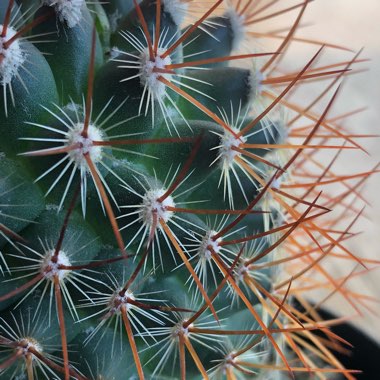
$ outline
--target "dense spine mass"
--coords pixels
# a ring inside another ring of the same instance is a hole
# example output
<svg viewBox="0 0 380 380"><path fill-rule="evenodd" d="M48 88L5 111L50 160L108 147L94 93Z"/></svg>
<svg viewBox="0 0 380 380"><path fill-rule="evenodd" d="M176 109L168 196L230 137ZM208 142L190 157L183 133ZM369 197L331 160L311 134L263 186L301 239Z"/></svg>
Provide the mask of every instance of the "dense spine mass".
<svg viewBox="0 0 380 380"><path fill-rule="evenodd" d="M334 355L334 350L345 350L348 343L329 329L342 319L322 320L317 310L332 296L339 297L360 314L369 299L346 286L349 278L378 263L355 256L345 245L360 214L361 188L376 169L359 173L337 174L334 164L346 150L363 150L358 138L340 122L357 111L332 116L341 80L362 61L358 55L329 64L322 63L325 52L348 54L348 48L295 37L309 1L293 2L250 0L223 0L201 3L190 0L93 0L2 0L0 7L0 277L0 379L68 379L89 380L162 379L355 379L356 369L345 369ZM301 65L287 56L293 43L317 48ZM329 273L329 261L356 263L354 271L339 279ZM307 103L294 101L296 92L317 85L320 91ZM263 30L261 26L285 17L287 24ZM310 304L308 296L317 289L321 295L316 304Z"/></svg>

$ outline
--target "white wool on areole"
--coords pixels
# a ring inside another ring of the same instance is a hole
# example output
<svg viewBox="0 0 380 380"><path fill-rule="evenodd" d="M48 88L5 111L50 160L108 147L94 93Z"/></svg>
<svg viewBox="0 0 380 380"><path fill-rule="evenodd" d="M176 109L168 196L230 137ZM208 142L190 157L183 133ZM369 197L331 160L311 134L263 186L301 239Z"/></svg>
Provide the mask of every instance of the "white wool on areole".
<svg viewBox="0 0 380 380"><path fill-rule="evenodd" d="M68 139L67 146L73 146L78 145L78 148L70 150L68 154L70 158L79 168L83 168L87 171L89 171L88 165L85 156L87 153L93 163L97 163L101 161L103 154L102 147L93 144L94 141L103 141L103 134L101 130L92 124L89 124L87 132L87 137L83 137L84 123L77 123L75 127L67 132L67 138Z"/></svg>
<svg viewBox="0 0 380 380"><path fill-rule="evenodd" d="M18 343L20 344L22 350L22 354L26 357L30 356L33 361L38 360L35 355L31 354L33 352L41 353L43 352L43 348L41 344L35 339L30 337L24 337L26 338L21 338Z"/></svg>
<svg viewBox="0 0 380 380"><path fill-rule="evenodd" d="M66 22L68 27L72 28L79 24L79 23L82 18L82 10L86 0L45 0L46 5L54 7L58 17L61 22Z"/></svg>
<svg viewBox="0 0 380 380"><path fill-rule="evenodd" d="M240 47L242 42L246 39L246 28L245 24L246 19L244 14L238 14L233 6L229 6L224 14L229 21L231 26L232 32L232 50L236 50Z"/></svg>
<svg viewBox="0 0 380 380"><path fill-rule="evenodd" d="M153 215L156 214L157 216L157 221L162 220L166 223L169 221L174 213L173 211L168 210L168 208L175 208L175 203L172 196L168 196L162 201L158 200L166 193L166 189L160 188L162 189L153 189L148 191L143 198L142 206L140 213L142 219L145 225L153 225Z"/></svg>
<svg viewBox="0 0 380 380"><path fill-rule="evenodd" d="M119 289L115 292L114 292L110 298L108 305L110 313L120 315L121 313L121 308L123 307L128 311L134 308L135 307L133 304L129 303L129 300L135 301L136 299L133 293L128 288L125 292L124 290L124 295L121 295L120 292L123 289Z"/></svg>
<svg viewBox="0 0 380 380"><path fill-rule="evenodd" d="M47 252L44 257L41 264L41 272L46 279L53 281L54 277L57 276L60 282L65 280L69 276L71 271L66 269L61 269L60 266L70 266L71 263L67 254L63 251L59 251L57 256L57 260L52 260L55 253L54 249Z"/></svg>
<svg viewBox="0 0 380 380"><path fill-rule="evenodd" d="M217 233L217 232L213 230L209 230L205 235L202 240L199 247L198 251L198 255L202 258L207 259L205 260L210 260L213 253L214 252L218 254L221 250L221 246L219 245L222 241L221 237L215 240L213 238Z"/></svg>
<svg viewBox="0 0 380 380"><path fill-rule="evenodd" d="M0 57L4 57L0 61L0 83L4 86L8 84L12 81L13 77L17 75L21 66L23 65L26 59L26 55L21 48L20 43L18 39L14 40L9 46L4 46L6 42L10 40L17 32L16 30L9 26L7 28L6 34L4 37L0 37ZM1 23L0 28L0 35L2 32L4 27Z"/></svg>
<svg viewBox="0 0 380 380"><path fill-rule="evenodd" d="M241 153L233 148L239 148L241 144L246 142L246 138L243 136L237 137L230 132L226 130L224 134L220 137L219 156L219 164L221 168L229 168L235 164L235 156L241 156ZM239 131L236 127L231 129L238 135Z"/></svg>
<svg viewBox="0 0 380 380"><path fill-rule="evenodd" d="M187 1L179 0L162 0L163 5L166 12L169 13L172 18L174 22L177 26L180 26L184 20L185 17L188 10L188 6L189 6Z"/></svg>
<svg viewBox="0 0 380 380"><path fill-rule="evenodd" d="M169 55L164 58L160 57L165 53L164 49L159 48L156 56L153 61L150 58L148 49L143 51L140 56L141 63L140 74L140 82L142 87L146 86L150 93L152 93L155 100L160 100L164 98L166 93L166 85L159 80L160 77L162 77L169 81L171 80L173 74L169 74L160 72L155 72L154 69L158 69L162 70L166 68L166 66L173 64Z"/></svg>

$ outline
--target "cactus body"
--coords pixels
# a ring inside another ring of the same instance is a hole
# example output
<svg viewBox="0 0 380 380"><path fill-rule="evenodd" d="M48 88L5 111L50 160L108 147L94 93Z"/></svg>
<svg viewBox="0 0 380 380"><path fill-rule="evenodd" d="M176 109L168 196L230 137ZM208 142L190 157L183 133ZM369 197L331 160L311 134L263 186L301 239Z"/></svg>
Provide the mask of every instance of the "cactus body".
<svg viewBox="0 0 380 380"><path fill-rule="evenodd" d="M295 73L282 74L279 55L291 44L308 1L287 10L299 12L277 51L262 51L254 38L250 40L251 26L271 4L256 5L249 1L215 1L198 14L193 3L185 0L101 1L68 0L2 2L0 9L0 122L2 135L0 165L0 310L0 378L108 380L143 379L301 379L303 375L334 379L340 374L352 379L353 375L341 366L324 340L340 340L326 328L334 321L321 321L298 289L313 285L314 270L340 290L320 263L330 252L355 260L341 244L352 228L340 233L326 218L332 205L328 196L320 196L318 184L340 181L323 166L320 174L308 174L305 164L327 144L318 142L321 127L337 139L345 139L336 124L326 120L337 94L332 97L320 115L292 104L286 97L305 81L327 76L339 79L346 71L315 68L318 53ZM292 142L291 112L312 122L302 141ZM344 140L352 148L358 148L354 141ZM343 150L341 143L330 149Z"/></svg>

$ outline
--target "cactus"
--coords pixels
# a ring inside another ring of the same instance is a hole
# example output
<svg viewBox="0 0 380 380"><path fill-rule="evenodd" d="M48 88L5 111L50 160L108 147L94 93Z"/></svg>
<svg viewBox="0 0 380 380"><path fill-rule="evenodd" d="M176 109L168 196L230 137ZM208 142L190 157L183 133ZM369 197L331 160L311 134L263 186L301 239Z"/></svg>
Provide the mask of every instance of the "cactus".
<svg viewBox="0 0 380 380"><path fill-rule="evenodd" d="M364 149L339 123L346 115L330 116L340 88L336 86L359 61L359 52L351 59L324 66L318 61L325 50L340 51L346 48L294 37L309 0L278 9L276 1L220 0L201 4L187 0L91 0L2 0L0 7L0 121L2 136L0 143L0 246L1 250L0 331L0 379L122 380L127 379L220 379L355 378L356 369L344 368L333 353L348 343L329 329L342 319L322 320L317 310L332 295L340 296L357 311L354 297L365 303L360 294L347 290L346 281L374 263L356 256L344 246L353 235L351 229L359 216L360 188L376 170L338 175L332 165L345 150ZM290 70L281 66L290 44L321 45L300 67L294 61ZM290 96L301 87L327 80L328 84L309 105L298 105ZM350 260L359 267L345 278L333 278L326 263L330 259L346 262ZM256 28L257 24L285 14L294 17L284 33ZM308 302L308 294L317 288L328 292L315 306ZM264 51L265 41L281 41L276 49ZM340 184L339 193L328 192L330 184ZM314 111L322 100L326 103L321 112ZM335 153L326 164L327 151Z"/></svg>

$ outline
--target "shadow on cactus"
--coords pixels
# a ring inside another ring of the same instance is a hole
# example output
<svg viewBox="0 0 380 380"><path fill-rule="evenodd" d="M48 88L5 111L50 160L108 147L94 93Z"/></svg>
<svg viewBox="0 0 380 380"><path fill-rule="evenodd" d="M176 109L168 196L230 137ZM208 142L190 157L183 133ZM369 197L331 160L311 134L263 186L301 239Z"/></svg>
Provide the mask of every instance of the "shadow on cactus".
<svg viewBox="0 0 380 380"><path fill-rule="evenodd" d="M201 4L188 0L113 0L109 2L77 0L10 0L0 5L0 122L2 132L0 166L0 259L1 271L0 310L0 378L8 379L120 380L125 379L285 379L289 378L354 379L358 368L344 368L333 352L347 351L350 344L330 328L361 313L369 301L364 294L350 291L347 285L351 277L361 275L379 263L358 257L344 246L356 234L351 230L362 214L360 189L378 168L358 173L338 174L333 167L346 150L364 150L357 140L365 135L352 135L340 122L358 111L332 116L341 83L362 61L360 53L332 64L323 64L325 53L350 50L327 42L296 38L295 33L310 2L306 0L281 9L277 1L220 0ZM318 311L334 295L352 306L352 315L323 321ZM315 53L289 70L282 65L292 44L316 45ZM341 279L329 274L329 262L353 262L356 268ZM306 104L293 101L294 94L308 86L319 88L316 97ZM290 25L266 31L255 27L285 15L294 18ZM262 51L267 40L281 41L275 50ZM307 299L316 290L321 296L314 306Z"/></svg>

